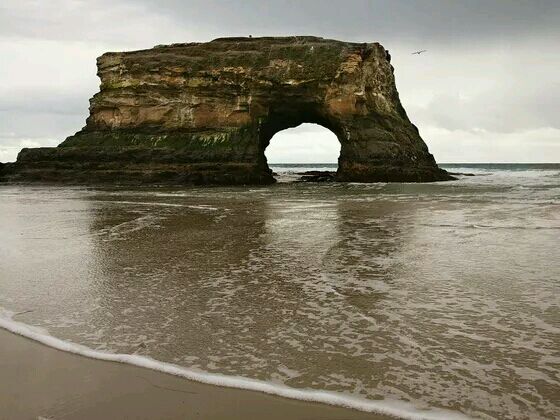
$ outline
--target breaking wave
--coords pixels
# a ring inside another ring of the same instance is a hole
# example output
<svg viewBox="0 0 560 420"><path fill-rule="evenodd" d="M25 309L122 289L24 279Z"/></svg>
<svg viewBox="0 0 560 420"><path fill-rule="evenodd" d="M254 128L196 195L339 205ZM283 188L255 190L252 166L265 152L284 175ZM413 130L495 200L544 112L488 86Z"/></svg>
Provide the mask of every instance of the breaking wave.
<svg viewBox="0 0 560 420"><path fill-rule="evenodd" d="M88 347L59 339L49 334L46 329L32 326L12 320L16 313L0 307L0 327L15 334L22 336L58 350L67 352L98 360L128 364L157 371L202 383L265 393L286 398L344 407L366 412L372 412L408 419L458 419L469 419L464 414L442 409L421 410L404 401L392 400L384 400L374 401L326 391L306 389L297 389L277 384L236 376L228 376L195 370L174 364L160 361L144 356L132 354L118 354L94 350Z"/></svg>

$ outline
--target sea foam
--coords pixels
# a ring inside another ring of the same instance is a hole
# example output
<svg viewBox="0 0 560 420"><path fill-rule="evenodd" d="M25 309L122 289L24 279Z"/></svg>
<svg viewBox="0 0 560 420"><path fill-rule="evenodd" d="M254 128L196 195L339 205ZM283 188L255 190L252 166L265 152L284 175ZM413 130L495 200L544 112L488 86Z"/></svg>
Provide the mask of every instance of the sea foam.
<svg viewBox="0 0 560 420"><path fill-rule="evenodd" d="M28 338L55 349L99 360L112 362L123 363L154 370L188 379L194 381L207 384L259 392L297 400L321 403L353 409L366 412L379 413L406 419L438 419L460 420L470 418L461 413L442 409L420 409L407 402L396 400L369 400L339 393L318 390L304 389L297 389L278 384L236 376L229 376L217 374L186 368L175 364L159 361L146 356L130 354L118 354L95 350L82 345L62 340L49 334L46 329L33 326L16 321L12 318L18 314L0 307L0 327L15 334Z"/></svg>

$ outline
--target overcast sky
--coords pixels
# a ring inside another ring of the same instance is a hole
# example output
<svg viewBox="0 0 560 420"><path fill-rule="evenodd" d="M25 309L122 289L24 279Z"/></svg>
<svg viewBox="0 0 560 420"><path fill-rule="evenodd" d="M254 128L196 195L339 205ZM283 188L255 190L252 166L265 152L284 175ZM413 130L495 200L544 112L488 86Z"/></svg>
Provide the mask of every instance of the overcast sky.
<svg viewBox="0 0 560 420"><path fill-rule="evenodd" d="M21 147L55 145L82 127L88 112L88 100L98 89L99 81L96 75L95 58L104 52L138 49L165 43L210 40L217 37L247 35L313 35L358 42L381 42L392 54L398 89L405 109L439 162L560 162L560 47L560 0L462 0L407 1L345 0L245 0L241 1L179 0L1 0L0 10L0 161L12 161ZM267 153L269 160L289 162L334 161L340 148L331 132L319 127L305 125L298 129L276 134ZM417 49L428 49L424 55L410 55Z"/></svg>

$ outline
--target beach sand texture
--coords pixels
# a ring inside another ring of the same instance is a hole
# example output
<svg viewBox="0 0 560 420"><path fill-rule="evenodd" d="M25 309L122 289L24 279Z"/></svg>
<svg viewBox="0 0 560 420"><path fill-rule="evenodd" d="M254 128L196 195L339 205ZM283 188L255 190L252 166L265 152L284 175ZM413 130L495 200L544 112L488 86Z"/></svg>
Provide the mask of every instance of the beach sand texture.
<svg viewBox="0 0 560 420"><path fill-rule="evenodd" d="M389 417L320 404L287 399L256 392L207 385L133 366L91 359L53 349L0 329L0 401L0 420L37 419L156 419L326 419L384 419Z"/></svg>

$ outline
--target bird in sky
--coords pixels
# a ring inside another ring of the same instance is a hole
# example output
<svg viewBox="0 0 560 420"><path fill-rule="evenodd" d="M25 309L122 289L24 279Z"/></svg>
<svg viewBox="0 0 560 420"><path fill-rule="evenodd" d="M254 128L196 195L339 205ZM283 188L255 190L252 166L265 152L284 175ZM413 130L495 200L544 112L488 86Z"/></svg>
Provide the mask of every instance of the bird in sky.
<svg viewBox="0 0 560 420"><path fill-rule="evenodd" d="M416 51L412 53L414 55L415 54L419 55L425 52L427 52L427 50L418 50L420 51Z"/></svg>

